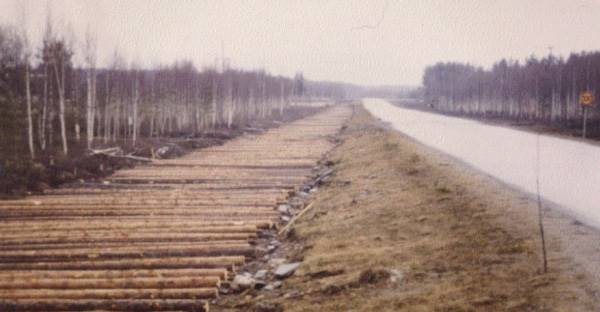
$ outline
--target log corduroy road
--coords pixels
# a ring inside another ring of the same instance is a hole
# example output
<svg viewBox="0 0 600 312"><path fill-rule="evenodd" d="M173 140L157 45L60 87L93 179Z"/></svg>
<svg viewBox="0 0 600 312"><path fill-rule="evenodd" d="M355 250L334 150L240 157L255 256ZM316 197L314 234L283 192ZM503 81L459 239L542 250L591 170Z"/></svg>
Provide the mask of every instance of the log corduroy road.
<svg viewBox="0 0 600 312"><path fill-rule="evenodd" d="M329 137L337 132L350 113L348 107L336 106L317 114L260 134L245 135L219 146L195 151L179 159L159 160L131 169L121 170L99 183L65 187L49 191L45 194L18 200L0 201L0 310L144 310L208 310L208 300L217 296L220 283L228 279L237 268L255 255L253 244L259 230L273 227L281 218L275 206L311 177L314 166L333 145Z"/></svg>

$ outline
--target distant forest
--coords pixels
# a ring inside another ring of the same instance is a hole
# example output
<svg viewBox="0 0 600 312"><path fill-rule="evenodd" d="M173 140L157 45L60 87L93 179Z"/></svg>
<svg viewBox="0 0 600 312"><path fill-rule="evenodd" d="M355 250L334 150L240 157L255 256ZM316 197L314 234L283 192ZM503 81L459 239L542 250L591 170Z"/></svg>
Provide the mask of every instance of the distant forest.
<svg viewBox="0 0 600 312"><path fill-rule="evenodd" d="M82 145L91 148L96 144L115 144L120 141L133 146L140 137L156 137L205 132L220 128L242 127L252 120L279 117L297 101L313 98L344 98L347 86L336 83L321 83L305 81L301 72L291 78L272 75L263 70L250 71L231 68L224 58L208 68L199 70L189 61L181 61L165 66L144 69L134 62L128 62L116 50L108 68L97 68L96 38L91 32L78 42L68 31L56 32L48 21L43 39L38 46L32 46L25 33L17 27L0 26L0 143L2 160L36 159L53 154L68 156L71 145Z"/></svg>
<svg viewBox="0 0 600 312"><path fill-rule="evenodd" d="M454 114L508 118L512 119L562 123L565 124L582 122L582 108L579 104L579 97L581 92L588 90L596 94L600 87L600 52L587 53L583 52L570 55L567 59L550 55L540 59L532 56L523 63L516 61L502 60L494 64L490 70L461 63L439 63L425 69L423 80L425 102L436 110ZM598 104L589 110L590 118L598 118Z"/></svg>

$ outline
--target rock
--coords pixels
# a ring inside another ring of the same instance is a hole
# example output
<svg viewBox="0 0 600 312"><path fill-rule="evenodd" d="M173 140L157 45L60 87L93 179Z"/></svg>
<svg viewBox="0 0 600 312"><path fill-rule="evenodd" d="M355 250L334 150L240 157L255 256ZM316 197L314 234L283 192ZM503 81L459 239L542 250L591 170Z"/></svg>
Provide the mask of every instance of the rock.
<svg viewBox="0 0 600 312"><path fill-rule="evenodd" d="M249 272L244 272L240 274L244 276L247 277L252 277L252 274Z"/></svg>
<svg viewBox="0 0 600 312"><path fill-rule="evenodd" d="M299 192L299 193L298 195L302 198L308 198L310 195L306 192L302 191L304 192Z"/></svg>
<svg viewBox="0 0 600 312"><path fill-rule="evenodd" d="M264 270L259 270L255 273L254 277L255 279L264 280L267 276L268 271L263 269Z"/></svg>
<svg viewBox="0 0 600 312"><path fill-rule="evenodd" d="M266 248L259 246L260 247L256 247L256 254L259 256L265 255L266 253L271 252L268 248Z"/></svg>
<svg viewBox="0 0 600 312"><path fill-rule="evenodd" d="M284 222L288 222L290 221L290 217L286 216L281 216L281 220Z"/></svg>
<svg viewBox="0 0 600 312"><path fill-rule="evenodd" d="M267 285L266 282L262 281L255 281L254 285L254 289L258 290L262 289Z"/></svg>
<svg viewBox="0 0 600 312"><path fill-rule="evenodd" d="M236 275L231 285L231 289L239 291L244 290L253 287L255 280L251 277L244 275L240 274Z"/></svg>
<svg viewBox="0 0 600 312"><path fill-rule="evenodd" d="M276 281L274 282L269 284L265 286L262 290L267 291L273 291L273 290L281 288L282 284L282 282L280 281Z"/></svg>
<svg viewBox="0 0 600 312"><path fill-rule="evenodd" d="M395 283L400 282L404 279L404 275L402 271L394 269L390 270L389 269L390 277L390 282Z"/></svg>
<svg viewBox="0 0 600 312"><path fill-rule="evenodd" d="M269 245L267 248L267 252L270 253L274 252L277 248L277 246L273 245Z"/></svg>
<svg viewBox="0 0 600 312"><path fill-rule="evenodd" d="M182 148L174 144L170 144L161 147L156 150L156 155L160 158L172 158L177 157L183 155L184 152Z"/></svg>
<svg viewBox="0 0 600 312"><path fill-rule="evenodd" d="M298 262L293 263L283 264L282 264L278 266L274 273L277 278L285 278L292 275L300 265L302 263Z"/></svg>
<svg viewBox="0 0 600 312"><path fill-rule="evenodd" d="M289 201L290 206L295 209L300 209L304 206L304 202L301 198L295 197Z"/></svg>
<svg viewBox="0 0 600 312"><path fill-rule="evenodd" d="M164 156L168 153L170 149L169 146L162 146L156 150L156 154L160 157L162 158Z"/></svg>
<svg viewBox="0 0 600 312"><path fill-rule="evenodd" d="M274 258L270 260L269 261L269 265L272 267L276 267L280 265L285 263L286 261L286 259L284 258Z"/></svg>
<svg viewBox="0 0 600 312"><path fill-rule="evenodd" d="M313 188L308 192L311 193L315 193L319 190L318 189L317 187Z"/></svg>
<svg viewBox="0 0 600 312"><path fill-rule="evenodd" d="M272 238L275 236L270 231L266 230L261 230L257 232L259 238Z"/></svg>
<svg viewBox="0 0 600 312"><path fill-rule="evenodd" d="M220 287L219 289L219 293L225 295L229 294L230 290L228 288Z"/></svg>
<svg viewBox="0 0 600 312"><path fill-rule="evenodd" d="M277 209L279 213L289 214L289 212L290 206L286 204L283 204L279 205Z"/></svg>

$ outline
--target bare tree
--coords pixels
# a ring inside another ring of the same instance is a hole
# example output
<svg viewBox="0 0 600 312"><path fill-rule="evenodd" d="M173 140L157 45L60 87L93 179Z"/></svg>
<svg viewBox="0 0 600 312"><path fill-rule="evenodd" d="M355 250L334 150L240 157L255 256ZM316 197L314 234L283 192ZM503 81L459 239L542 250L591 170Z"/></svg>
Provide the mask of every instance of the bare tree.
<svg viewBox="0 0 600 312"><path fill-rule="evenodd" d="M281 79L280 84L280 99L279 112L279 116L283 116L284 105L285 103L284 84L285 80L283 79Z"/></svg>
<svg viewBox="0 0 600 312"><path fill-rule="evenodd" d="M131 117L132 125L132 145L135 146L136 144L138 133L138 128L139 124L138 119L138 113L139 91L138 71L136 65L133 63L131 67L133 72L133 80L132 103L132 119Z"/></svg>
<svg viewBox="0 0 600 312"><path fill-rule="evenodd" d="M53 47L53 58L52 62L54 70L56 85L58 91L59 109L59 116L61 135L62 146L64 155L68 155L67 131L65 115L66 106L65 91L65 74L66 64L69 60L70 56L70 52L64 39L60 40L55 40Z"/></svg>
<svg viewBox="0 0 600 312"><path fill-rule="evenodd" d="M27 21L25 8L24 5L21 9L22 16L21 21L22 21L21 28L21 39L23 47L23 59L25 71L24 70L25 80L25 88L26 106L27 114L28 136L28 145L30 153L30 157L34 160L35 156L34 141L33 132L32 104L30 68L31 48L27 32Z"/></svg>
<svg viewBox="0 0 600 312"><path fill-rule="evenodd" d="M54 41L54 37L52 27L52 15L51 8L48 3L46 21L46 27L43 40L41 54L44 74L43 75L44 80L43 87L43 103L42 112L39 129L41 149L46 152L48 137L47 139L48 121L51 114L49 102L51 99L50 92L51 94L50 78L51 80L50 71L50 67L52 60L52 42Z"/></svg>
<svg viewBox="0 0 600 312"><path fill-rule="evenodd" d="M87 87L86 100L86 126L87 148L91 150L94 137L94 128L96 100L95 96L96 90L96 74L95 70L96 58L96 39L95 34L92 33L88 25L88 29L86 33L84 51L87 68L86 83Z"/></svg>

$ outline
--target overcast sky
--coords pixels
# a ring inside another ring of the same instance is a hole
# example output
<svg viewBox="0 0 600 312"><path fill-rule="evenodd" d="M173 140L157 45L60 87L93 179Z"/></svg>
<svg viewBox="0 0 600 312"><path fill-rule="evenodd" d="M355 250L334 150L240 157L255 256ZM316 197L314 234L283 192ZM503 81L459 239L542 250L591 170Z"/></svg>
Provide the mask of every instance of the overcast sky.
<svg viewBox="0 0 600 312"><path fill-rule="evenodd" d="M59 0L50 1L54 22L64 28L70 24L76 37L81 43L88 25L97 33L99 44L99 63L105 65L117 46L128 61L133 60L147 66L159 63L171 63L176 59L189 58L200 67L212 64L220 56L222 42L226 57L231 58L234 66L250 69L264 67L272 73L289 75L302 70L309 79L344 81L362 84L420 84L424 66L440 61L459 61L488 66L502 57L522 59L532 54L539 56L548 54L548 47L552 46L555 54L567 55L573 51L600 49L600 0L384 0L360 1L312 0L234 1L220 0L198 1L168 1ZM38 44L45 24L46 2L39 0L26 2L27 28L34 43ZM21 0L0 0L0 22L19 23Z"/></svg>

